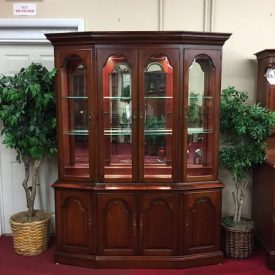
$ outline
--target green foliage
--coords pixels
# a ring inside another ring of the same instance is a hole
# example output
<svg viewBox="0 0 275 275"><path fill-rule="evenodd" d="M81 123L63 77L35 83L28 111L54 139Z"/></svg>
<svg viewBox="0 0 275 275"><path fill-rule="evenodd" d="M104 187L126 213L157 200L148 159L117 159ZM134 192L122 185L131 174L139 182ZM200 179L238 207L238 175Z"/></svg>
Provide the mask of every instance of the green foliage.
<svg viewBox="0 0 275 275"><path fill-rule="evenodd" d="M250 105L246 103L248 96L246 92L236 90L234 87L229 87L222 91L221 102L221 118L220 122L221 132L225 138L224 142L220 150L220 158L221 162L232 174L236 182L242 181L246 177L247 173L250 169L263 162L266 151L265 138L272 134L272 128L275 124L275 113L257 104Z"/></svg>
<svg viewBox="0 0 275 275"><path fill-rule="evenodd" d="M159 118L155 116L148 116L145 121L145 129L156 130L165 128L165 118L166 117L162 116ZM146 143L151 145L160 146L164 146L164 136L159 134L154 134L146 135L145 138Z"/></svg>
<svg viewBox="0 0 275 275"><path fill-rule="evenodd" d="M198 93L192 92L191 92L189 97L188 112L188 123L191 124L199 124L202 122L200 121L201 115L201 108L198 103L199 95Z"/></svg>
<svg viewBox="0 0 275 275"><path fill-rule="evenodd" d="M122 97L126 97L127 98L131 96L131 94L130 85L126 85L128 86L123 87L122 93ZM119 100L122 102L129 103L130 101L130 99L126 99L122 98Z"/></svg>
<svg viewBox="0 0 275 275"><path fill-rule="evenodd" d="M159 118L155 116L148 116L147 118L146 116L145 127L147 129L163 129L165 126L165 120L164 116L161 116L161 118Z"/></svg>
<svg viewBox="0 0 275 275"><path fill-rule="evenodd" d="M55 104L54 82L56 70L49 71L41 65L33 62L28 68L22 68L19 73L12 76L0 76L0 118L3 122L3 127L1 133L4 137L3 142L6 146L17 151L17 159L20 161L25 157L36 160L40 160L47 156L53 156L56 152L56 127Z"/></svg>

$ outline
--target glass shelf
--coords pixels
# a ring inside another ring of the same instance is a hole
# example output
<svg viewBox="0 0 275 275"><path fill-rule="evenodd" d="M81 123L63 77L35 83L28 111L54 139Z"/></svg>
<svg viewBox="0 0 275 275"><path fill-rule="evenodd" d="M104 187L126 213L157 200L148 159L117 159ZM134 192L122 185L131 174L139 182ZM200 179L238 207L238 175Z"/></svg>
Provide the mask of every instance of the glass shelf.
<svg viewBox="0 0 275 275"><path fill-rule="evenodd" d="M104 131L104 135L107 136L116 136L127 135L131 135L132 133L132 132L131 128L123 128L125 129L117 128L114 128L110 129L105 129Z"/></svg>
<svg viewBox="0 0 275 275"><path fill-rule="evenodd" d="M173 97L171 96L145 96L144 99L173 99Z"/></svg>
<svg viewBox="0 0 275 275"><path fill-rule="evenodd" d="M114 96L104 96L103 99L119 100L131 100L132 98L133 97L128 97Z"/></svg>
<svg viewBox="0 0 275 275"><path fill-rule="evenodd" d="M104 135L131 135L132 133L132 131L129 127L129 129L111 128L113 129L108 129L104 130ZM144 135L172 135L172 129L145 129L144 131Z"/></svg>
<svg viewBox="0 0 275 275"><path fill-rule="evenodd" d="M74 135L87 136L88 134L88 130L86 129L81 130L75 129L73 130L65 131L64 134L69 135Z"/></svg>
<svg viewBox="0 0 275 275"><path fill-rule="evenodd" d="M192 95L188 97L191 99L213 99L213 96L209 96L197 95Z"/></svg>
<svg viewBox="0 0 275 275"><path fill-rule="evenodd" d="M63 97L63 99L88 99L88 97L86 96L65 96L67 97Z"/></svg>
<svg viewBox="0 0 275 275"><path fill-rule="evenodd" d="M145 129L144 131L144 135L162 135L160 136L165 135L172 135L172 129Z"/></svg>
<svg viewBox="0 0 275 275"><path fill-rule="evenodd" d="M213 133L213 129L208 129L200 127L196 128L188 128L188 133L189 135L194 134L200 134L209 133Z"/></svg>

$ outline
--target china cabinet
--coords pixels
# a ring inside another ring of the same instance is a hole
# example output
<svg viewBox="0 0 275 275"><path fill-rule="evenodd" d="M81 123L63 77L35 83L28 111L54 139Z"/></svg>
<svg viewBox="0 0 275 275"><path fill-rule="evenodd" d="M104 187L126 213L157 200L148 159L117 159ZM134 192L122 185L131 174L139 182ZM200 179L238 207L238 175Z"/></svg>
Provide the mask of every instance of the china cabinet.
<svg viewBox="0 0 275 275"><path fill-rule="evenodd" d="M55 53L55 65L58 71L57 84L58 151L59 174L58 179L54 184L56 205L56 230L57 246L55 256L55 262L102 268L180 268L222 262L223 257L220 246L221 191L223 186L217 177L217 160L219 129L219 111L222 47L231 34L190 32L84 32L80 33L59 33L46 35L53 45Z"/></svg>
<svg viewBox="0 0 275 275"><path fill-rule="evenodd" d="M255 170L253 182L252 205L252 214L256 227L257 238L266 251L266 263L269 268L275 269L275 189L275 133L273 129L273 133L267 140L267 155L263 165ZM263 106L275 112L275 49L268 49L256 53L258 64L257 89L257 101Z"/></svg>

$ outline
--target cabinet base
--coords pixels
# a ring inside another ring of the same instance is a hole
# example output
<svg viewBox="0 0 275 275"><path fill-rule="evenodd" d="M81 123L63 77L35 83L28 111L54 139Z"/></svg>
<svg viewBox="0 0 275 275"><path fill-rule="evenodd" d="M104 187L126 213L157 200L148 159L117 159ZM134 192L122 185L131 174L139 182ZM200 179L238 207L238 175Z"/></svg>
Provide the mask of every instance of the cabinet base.
<svg viewBox="0 0 275 275"><path fill-rule="evenodd" d="M216 252L206 253L200 254L180 256L94 256L82 254L75 254L60 252L56 252L54 259L56 263L74 265L93 268L117 268L121 269L144 268L170 268L168 269L187 268L215 264L223 263L223 254L220 250Z"/></svg>
<svg viewBox="0 0 275 275"><path fill-rule="evenodd" d="M274 270L275 270L275 251L267 251L266 254L266 265L269 269Z"/></svg>
<svg viewBox="0 0 275 275"><path fill-rule="evenodd" d="M270 250L271 248L266 245L267 241L263 241L262 237L261 239L258 233L258 236L256 236L256 244L265 254L265 262L267 267L271 270L275 270L275 250Z"/></svg>

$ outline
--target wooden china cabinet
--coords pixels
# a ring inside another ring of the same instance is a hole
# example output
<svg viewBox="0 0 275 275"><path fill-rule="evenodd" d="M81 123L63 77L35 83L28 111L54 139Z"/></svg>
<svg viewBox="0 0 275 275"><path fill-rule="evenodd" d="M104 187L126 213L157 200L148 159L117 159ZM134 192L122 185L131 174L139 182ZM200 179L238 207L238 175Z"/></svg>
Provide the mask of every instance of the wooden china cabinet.
<svg viewBox="0 0 275 275"><path fill-rule="evenodd" d="M222 47L231 34L190 32L84 32L80 33L46 34L55 49L55 65L58 70L57 85L57 95L59 178L54 184L56 205L56 227L57 247L55 257L55 262L101 268L178 268L218 263L223 259L220 243L221 193L223 185L217 178L217 159L219 132L219 111Z"/></svg>
<svg viewBox="0 0 275 275"><path fill-rule="evenodd" d="M252 217L256 226L256 235L258 240L265 250L266 254L266 264L271 269L275 269L275 132L273 128L273 133L267 140L267 154L263 165L257 168L254 173L253 183L252 204ZM255 54L258 61L257 94L257 102L263 106L275 112L275 49L266 49Z"/></svg>

